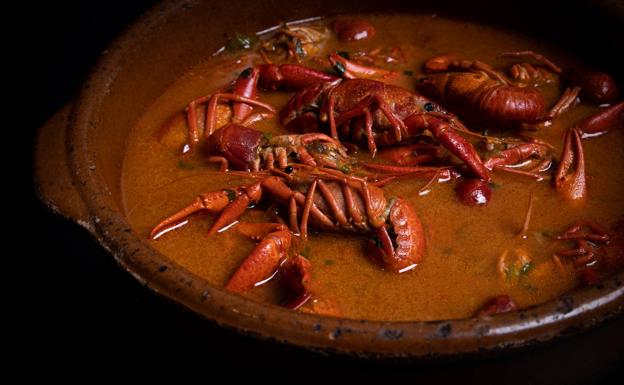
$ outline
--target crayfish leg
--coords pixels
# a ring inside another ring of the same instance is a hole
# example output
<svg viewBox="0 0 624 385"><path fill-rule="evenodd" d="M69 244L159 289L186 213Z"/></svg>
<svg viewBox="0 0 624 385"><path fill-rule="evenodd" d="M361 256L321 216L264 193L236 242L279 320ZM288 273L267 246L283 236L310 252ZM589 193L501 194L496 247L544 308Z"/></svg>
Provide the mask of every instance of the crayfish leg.
<svg viewBox="0 0 624 385"><path fill-rule="evenodd" d="M517 310L518 307L511 297L507 295L499 295L492 298L484 304L477 314L478 317L488 317L493 315L498 314L509 312Z"/></svg>
<svg viewBox="0 0 624 385"><path fill-rule="evenodd" d="M500 57L507 58L530 58L543 65L554 73L559 74L562 72L562 69L549 59L543 55L530 50L525 51L519 51L505 52L500 55Z"/></svg>
<svg viewBox="0 0 624 385"><path fill-rule="evenodd" d="M210 98L208 96L204 96L190 102L186 109L186 113L188 129L188 146L191 148L195 147L200 141L200 137L199 128L197 122L197 107L202 104L207 102Z"/></svg>
<svg viewBox="0 0 624 385"><path fill-rule="evenodd" d="M256 99L257 91L257 85L260 72L258 68L248 68L241 72L241 73L235 82L234 89L234 94L252 99ZM232 108L233 112L233 122L242 122L252 113L253 107L247 104L237 102L234 103Z"/></svg>
<svg viewBox="0 0 624 385"><path fill-rule="evenodd" d="M253 223L245 222L237 225L236 230L241 234L251 239L258 240L264 237L268 234L272 232L279 231L288 230L288 227L280 223Z"/></svg>
<svg viewBox="0 0 624 385"><path fill-rule="evenodd" d="M300 255L296 255L287 259L280 265L278 274L280 281L289 293L287 298L282 305L295 311L303 305L312 297L311 272L311 263L304 257Z"/></svg>
<svg viewBox="0 0 624 385"><path fill-rule="evenodd" d="M276 109L271 105L249 98L237 94L227 93L216 93L209 97L206 115L206 121L204 133L204 137L207 138L216 130L217 120L217 112L216 114L218 103L222 100L229 100L233 102L243 103L246 105L262 108L273 114L276 113Z"/></svg>
<svg viewBox="0 0 624 385"><path fill-rule="evenodd" d="M622 126L624 107L624 102L619 103L604 109L595 114L588 117L581 121L577 126L580 131L583 138L601 135L611 130L609 129L616 128L619 119L620 127Z"/></svg>
<svg viewBox="0 0 624 385"><path fill-rule="evenodd" d="M190 204L162 221L155 226L150 233L150 239L156 239L165 233L175 228L190 216L195 213L201 211L218 212L227 207L230 202L229 198L233 191L222 190L222 191L201 194Z"/></svg>
<svg viewBox="0 0 624 385"><path fill-rule="evenodd" d="M577 128L567 130L564 141L564 146L560 162L555 175L555 187L567 201L576 204L581 204L586 200L587 194L587 185L586 181L584 153L581 137Z"/></svg>
<svg viewBox="0 0 624 385"><path fill-rule="evenodd" d="M269 280L275 275L279 266L281 260L287 257L291 247L292 235L290 231L284 230L268 233L255 247L234 273L225 286L225 289L234 292L244 292Z"/></svg>
<svg viewBox="0 0 624 385"><path fill-rule="evenodd" d="M251 203L254 203L259 201L262 195L262 188L260 183L257 183L245 189L245 191L236 197L222 210L220 215L209 230L207 235L212 235L214 234L223 228L231 224L239 218L247 209Z"/></svg>
<svg viewBox="0 0 624 385"><path fill-rule="evenodd" d="M403 121L394 113L392 107L378 95L373 94L364 98L349 110L341 112L338 117L333 120L333 101L330 101L330 124L332 136L337 135L336 127L351 119L355 118L359 116L364 116L366 124L368 124L367 115L375 108L382 112L391 125L394 136L394 143L399 143L402 139L403 132L407 132L407 127ZM369 147L372 153L373 149Z"/></svg>
<svg viewBox="0 0 624 385"><path fill-rule="evenodd" d="M342 77L348 79L355 79L359 78L364 79L389 78L397 75L396 72L380 68L366 66L350 61L336 53L329 54L329 60L331 64Z"/></svg>
<svg viewBox="0 0 624 385"><path fill-rule="evenodd" d="M307 240L308 232L307 230L308 226L308 222L310 213L313 203L313 197L317 186L318 180L315 178L309 187L306 195L302 213L301 218L301 222L299 226L301 233L301 237L305 240Z"/></svg>
<svg viewBox="0 0 624 385"><path fill-rule="evenodd" d="M470 142L460 135L445 121L435 118L428 119L429 126L427 127L440 143L452 153L464 162L474 174L485 181L491 180L489 171Z"/></svg>
<svg viewBox="0 0 624 385"><path fill-rule="evenodd" d="M578 96L582 88L577 86L575 87L567 87L564 92L554 106L550 110L547 114L546 117L549 121L556 117L561 115L570 109L579 102Z"/></svg>

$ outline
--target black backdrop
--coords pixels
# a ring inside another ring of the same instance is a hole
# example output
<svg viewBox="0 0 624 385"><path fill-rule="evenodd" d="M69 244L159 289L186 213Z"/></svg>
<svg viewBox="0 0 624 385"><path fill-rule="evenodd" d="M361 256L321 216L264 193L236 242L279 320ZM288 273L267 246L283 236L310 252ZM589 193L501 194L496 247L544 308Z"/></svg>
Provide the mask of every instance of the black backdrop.
<svg viewBox="0 0 624 385"><path fill-rule="evenodd" d="M293 379L304 377L334 378L336 370L358 380L418 380L438 383L466 381L518 383L613 383L624 375L620 367L624 356L624 316L587 333L548 345L484 361L422 365L410 364L374 364L320 355L255 340L221 328L153 294L120 269L108 255L81 228L50 213L38 202L31 182L29 192L31 215L28 222L35 238L27 242L27 260L34 290L22 304L28 309L29 326L21 343L23 358L40 362L64 362L69 370L75 363L114 367L111 362L134 366L139 358L189 362L187 369L238 376L263 374L275 377L284 374ZM31 149L36 128L71 98L87 71L112 38L143 11L153 4L155 0L124 1L116 0L105 2L65 2L24 7L4 16L20 22L9 36L20 68L14 76L28 86L15 93L23 111L20 115L20 127L26 126ZM27 172L19 177L32 178ZM23 155L32 156L27 150Z"/></svg>

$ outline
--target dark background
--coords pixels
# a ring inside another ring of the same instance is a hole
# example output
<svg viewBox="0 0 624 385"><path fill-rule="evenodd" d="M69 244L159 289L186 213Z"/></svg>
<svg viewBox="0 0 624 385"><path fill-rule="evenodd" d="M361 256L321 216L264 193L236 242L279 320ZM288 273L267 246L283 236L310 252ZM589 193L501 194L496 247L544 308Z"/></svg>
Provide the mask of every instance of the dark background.
<svg viewBox="0 0 624 385"><path fill-rule="evenodd" d="M380 381L386 379L443 383L447 382L562 383L616 383L624 377L624 317L613 320L592 331L548 345L485 360L454 363L419 364L391 363L376 364L326 356L255 340L221 328L155 295L119 268L111 258L78 226L50 213L38 202L30 179L29 190L31 213L29 224L34 230L34 239L25 243L32 252L27 258L34 283L34 291L25 302L32 323L22 343L23 357L30 361L64 363L66 368L87 365L110 369L116 366L134 366L142 359L185 362L188 369L239 376L259 374L289 378L330 378L330 372L338 371L352 379ZM106 2L65 2L24 7L8 16L22 22L9 37L16 46L15 51L20 69L15 76L27 84L16 94L24 113L20 113L20 124L26 123L29 143L26 148L31 148L36 130L45 120L71 99L90 67L109 42L142 12L154 4L154 0L124 1L115 0Z"/></svg>

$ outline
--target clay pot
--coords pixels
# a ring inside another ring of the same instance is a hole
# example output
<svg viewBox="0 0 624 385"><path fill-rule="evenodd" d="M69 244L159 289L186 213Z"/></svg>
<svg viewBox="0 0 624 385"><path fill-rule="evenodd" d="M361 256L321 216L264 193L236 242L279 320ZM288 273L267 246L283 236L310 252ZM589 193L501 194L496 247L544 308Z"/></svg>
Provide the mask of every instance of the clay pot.
<svg viewBox="0 0 624 385"><path fill-rule="evenodd" d="M621 312L624 306L624 274L613 276L600 285L576 290L558 299L532 308L493 317L431 322L384 322L333 318L290 311L273 305L259 303L225 291L192 274L152 248L131 229L121 209L120 173L126 138L139 112L144 110L170 83L221 45L224 33L259 30L286 20L293 20L326 14L399 10L419 10L412 2L388 1L370 4L350 0L338 2L303 0L292 2L275 0L259 2L230 1L201 3L180 1L160 4L146 14L111 45L95 66L75 99L41 128L36 147L36 178L41 199L54 211L83 226L117 261L122 267L151 289L220 324L251 334L309 348L378 357L399 357L452 356L502 350L549 340L570 331L592 326L610 316ZM510 15L494 2L457 2L454 8L443 8L452 2L437 3L441 9L453 9L467 17L471 15L521 28L523 14ZM601 33L605 28L570 28L565 18L544 12L530 22L534 31L558 30L568 26L567 39L574 40L574 33ZM622 23L622 17L604 23ZM585 56L593 54L588 46ZM539 8L527 6L532 12Z"/></svg>

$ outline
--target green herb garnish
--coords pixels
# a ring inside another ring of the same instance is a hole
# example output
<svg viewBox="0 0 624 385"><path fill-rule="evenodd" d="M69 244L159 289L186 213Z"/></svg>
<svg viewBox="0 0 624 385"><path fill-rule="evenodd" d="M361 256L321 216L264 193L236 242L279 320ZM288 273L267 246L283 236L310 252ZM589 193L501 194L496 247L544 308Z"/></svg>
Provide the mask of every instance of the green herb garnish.
<svg viewBox="0 0 624 385"><path fill-rule="evenodd" d="M348 174L352 171L350 166L346 165L344 165L339 168L341 172L346 173L344 174Z"/></svg>
<svg viewBox="0 0 624 385"><path fill-rule="evenodd" d="M306 54L305 50L304 50L301 42L300 39L297 38L295 41L295 51L296 55L300 58L302 58L306 56Z"/></svg>
<svg viewBox="0 0 624 385"><path fill-rule="evenodd" d="M374 243L375 247L382 249L383 249L383 244L380 239L376 236L372 236L374 237L371 237L371 241Z"/></svg>
<svg viewBox="0 0 624 385"><path fill-rule="evenodd" d="M526 284L525 286L524 284L524 288L529 291L532 292L538 291L536 290L538 289L534 286L530 284Z"/></svg>
<svg viewBox="0 0 624 385"><path fill-rule="evenodd" d="M513 278L518 278L526 275L533 269L534 265L532 262L526 262L528 263L524 263L521 267L517 268L516 265L512 265L508 267L505 271L506 279L509 280Z"/></svg>
<svg viewBox="0 0 624 385"><path fill-rule="evenodd" d="M236 192L232 190L224 190L224 191L227 195L228 199L230 202L234 200L236 197Z"/></svg>
<svg viewBox="0 0 624 385"><path fill-rule="evenodd" d="M234 52L247 49L250 49L257 40L256 36L250 36L243 34L235 33L233 37L225 44L225 49L230 52Z"/></svg>
<svg viewBox="0 0 624 385"><path fill-rule="evenodd" d="M527 274L533 269L534 265L532 262L527 262L521 267L518 273L520 275L525 275Z"/></svg>
<svg viewBox="0 0 624 385"><path fill-rule="evenodd" d="M506 278L507 280L511 280L513 278L518 276L516 268L514 265L512 265L505 270Z"/></svg>
<svg viewBox="0 0 624 385"><path fill-rule="evenodd" d="M346 69L341 63L337 62L336 62L333 67L340 77L342 77L346 71Z"/></svg>
<svg viewBox="0 0 624 385"><path fill-rule="evenodd" d="M555 238L556 236L554 232L549 230L544 230L540 233L545 237L550 238Z"/></svg>
<svg viewBox="0 0 624 385"><path fill-rule="evenodd" d="M195 166L191 163L185 162L187 161L180 160L178 164L178 167L181 169L187 170L191 170L195 169Z"/></svg>

